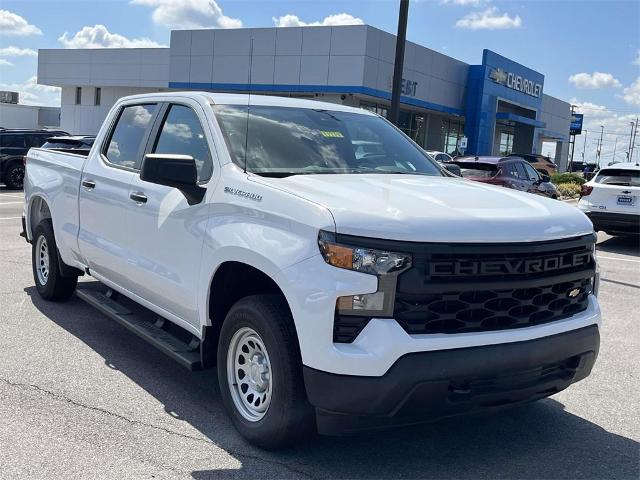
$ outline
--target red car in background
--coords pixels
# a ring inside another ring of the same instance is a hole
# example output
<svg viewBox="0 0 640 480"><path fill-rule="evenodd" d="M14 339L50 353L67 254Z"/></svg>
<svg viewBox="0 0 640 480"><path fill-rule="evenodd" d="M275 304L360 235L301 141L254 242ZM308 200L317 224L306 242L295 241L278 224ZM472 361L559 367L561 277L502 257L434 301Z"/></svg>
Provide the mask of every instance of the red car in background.
<svg viewBox="0 0 640 480"><path fill-rule="evenodd" d="M556 187L550 181L550 177L539 172L528 162L519 157L512 157L469 156L454 159L453 163L460 166L462 177L471 180L518 190L549 197L554 199L558 197Z"/></svg>

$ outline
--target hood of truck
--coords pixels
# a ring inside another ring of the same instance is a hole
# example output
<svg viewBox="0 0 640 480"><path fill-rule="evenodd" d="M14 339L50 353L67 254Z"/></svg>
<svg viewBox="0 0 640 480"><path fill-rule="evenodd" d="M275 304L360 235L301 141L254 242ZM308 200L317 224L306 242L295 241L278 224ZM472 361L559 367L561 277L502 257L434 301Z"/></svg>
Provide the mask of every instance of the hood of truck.
<svg viewBox="0 0 640 480"><path fill-rule="evenodd" d="M576 236L591 233L594 229L587 217L576 208L563 202L509 189L461 179L412 175L382 174L353 174L349 175L298 175L280 179L260 179L276 187L326 207L334 217L337 233L368 237L423 242L516 242L541 241Z"/></svg>

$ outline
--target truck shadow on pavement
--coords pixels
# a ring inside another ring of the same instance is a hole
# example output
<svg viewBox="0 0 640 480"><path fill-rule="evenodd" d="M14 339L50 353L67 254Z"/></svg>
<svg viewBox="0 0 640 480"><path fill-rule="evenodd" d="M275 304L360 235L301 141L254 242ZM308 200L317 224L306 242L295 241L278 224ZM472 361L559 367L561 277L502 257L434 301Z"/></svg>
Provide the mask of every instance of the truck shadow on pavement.
<svg viewBox="0 0 640 480"><path fill-rule="evenodd" d="M597 249L599 252L603 252L636 256L640 256L640 235L636 236L624 236L610 237L605 240L598 242Z"/></svg>
<svg viewBox="0 0 640 480"><path fill-rule="evenodd" d="M599 426L564 410L564 405L551 399L490 415L454 419L417 427L385 431L354 437L318 437L288 450L267 453L249 445L235 432L219 401L215 369L189 373L149 345L76 298L62 304L48 303L39 297L34 286L24 289L42 314L84 343L104 358L105 368L117 369L164 405L167 415L189 423L216 446L223 449L242 463L241 469L215 469L191 472L195 479L258 478L339 478L368 479L419 478L638 478L640 472L638 464L639 442L608 432Z"/></svg>

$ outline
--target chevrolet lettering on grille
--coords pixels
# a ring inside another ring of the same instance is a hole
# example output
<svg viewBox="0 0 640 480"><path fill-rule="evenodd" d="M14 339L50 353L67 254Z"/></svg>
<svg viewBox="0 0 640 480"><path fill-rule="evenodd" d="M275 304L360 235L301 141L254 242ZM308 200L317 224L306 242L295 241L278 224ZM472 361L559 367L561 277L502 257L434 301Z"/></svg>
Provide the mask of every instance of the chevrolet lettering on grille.
<svg viewBox="0 0 640 480"><path fill-rule="evenodd" d="M500 260L470 261L459 260L445 261L434 261L429 263L428 270L430 276L471 276L494 275L516 275L540 273L573 268L591 263L591 252L581 252L571 254L550 256L517 260Z"/></svg>

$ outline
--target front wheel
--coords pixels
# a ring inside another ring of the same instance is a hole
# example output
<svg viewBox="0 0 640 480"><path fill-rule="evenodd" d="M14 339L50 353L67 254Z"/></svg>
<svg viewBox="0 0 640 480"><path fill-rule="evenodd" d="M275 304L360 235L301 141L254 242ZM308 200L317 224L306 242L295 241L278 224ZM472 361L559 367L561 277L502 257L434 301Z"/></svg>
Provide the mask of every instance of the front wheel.
<svg viewBox="0 0 640 480"><path fill-rule="evenodd" d="M218 377L223 402L238 432L250 442L262 448L273 449L287 445L314 432L313 410L307 400L302 375L302 368L296 332L291 315L284 299L276 295L256 295L242 299L232 307L223 324L220 336L217 358Z"/></svg>
<svg viewBox="0 0 640 480"><path fill-rule="evenodd" d="M59 266L59 259L52 224L50 219L45 219L36 227L32 241L32 265L35 284L38 292L43 299L52 301L61 300L66 300L72 296L76 288L78 275L62 276Z"/></svg>

